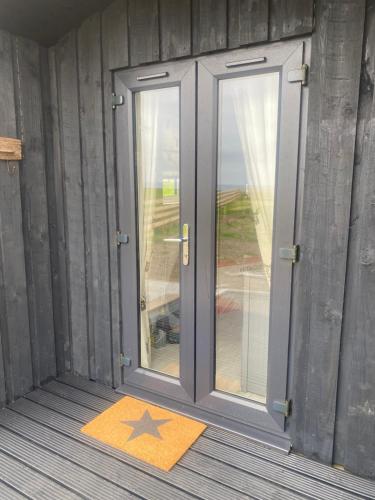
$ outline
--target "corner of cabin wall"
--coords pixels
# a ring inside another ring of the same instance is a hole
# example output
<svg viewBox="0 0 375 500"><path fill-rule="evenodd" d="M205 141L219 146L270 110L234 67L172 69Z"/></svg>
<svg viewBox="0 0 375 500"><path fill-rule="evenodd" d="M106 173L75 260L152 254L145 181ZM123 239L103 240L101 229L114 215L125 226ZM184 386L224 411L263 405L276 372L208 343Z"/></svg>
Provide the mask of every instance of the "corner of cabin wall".
<svg viewBox="0 0 375 500"><path fill-rule="evenodd" d="M40 46L35 42L0 31L0 107L2 115L0 126L0 136L12 139L19 139L22 143L22 159L0 160L0 335L1 342L0 355L0 402L10 402L23 395L49 377L55 375L56 371L52 298L46 178L45 130L42 82L43 65Z"/></svg>

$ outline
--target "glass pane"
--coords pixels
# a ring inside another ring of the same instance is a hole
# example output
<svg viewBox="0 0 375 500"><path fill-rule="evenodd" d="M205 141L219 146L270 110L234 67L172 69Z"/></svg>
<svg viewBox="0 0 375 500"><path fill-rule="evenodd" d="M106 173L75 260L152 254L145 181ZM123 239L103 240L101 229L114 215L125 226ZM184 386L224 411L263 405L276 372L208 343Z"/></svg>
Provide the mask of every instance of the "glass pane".
<svg viewBox="0 0 375 500"><path fill-rule="evenodd" d="M216 314L216 389L264 403L266 399L269 325L273 218L277 136L279 73L272 73L219 81L218 177L217 192Z"/></svg>
<svg viewBox="0 0 375 500"><path fill-rule="evenodd" d="M179 159L179 87L143 91L136 94L135 98L136 120L136 155L138 190L139 265L140 315L141 330L140 339L141 363L142 367L158 371L175 377L179 377L180 307L180 289L179 280L180 250L179 243L164 241L168 238L179 237L180 217Z"/></svg>

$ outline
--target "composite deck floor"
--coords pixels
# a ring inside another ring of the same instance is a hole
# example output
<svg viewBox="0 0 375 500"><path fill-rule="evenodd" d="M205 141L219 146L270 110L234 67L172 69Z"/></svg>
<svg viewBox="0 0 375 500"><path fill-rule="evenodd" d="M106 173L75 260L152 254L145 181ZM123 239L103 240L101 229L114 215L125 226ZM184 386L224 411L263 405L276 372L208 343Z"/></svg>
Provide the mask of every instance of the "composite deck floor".
<svg viewBox="0 0 375 500"><path fill-rule="evenodd" d="M98 442L80 433L81 426L122 397L112 390L98 384L71 377L66 377L49 383L42 388L31 393L0 412L0 499L30 498L39 500L48 499L120 499L133 498L175 500L182 498L221 499L238 499L243 498L262 499L318 499L331 500L360 498L375 499L375 483L292 454L288 456L276 450L267 448L244 437L210 426L170 473L162 472L127 455Z"/></svg>

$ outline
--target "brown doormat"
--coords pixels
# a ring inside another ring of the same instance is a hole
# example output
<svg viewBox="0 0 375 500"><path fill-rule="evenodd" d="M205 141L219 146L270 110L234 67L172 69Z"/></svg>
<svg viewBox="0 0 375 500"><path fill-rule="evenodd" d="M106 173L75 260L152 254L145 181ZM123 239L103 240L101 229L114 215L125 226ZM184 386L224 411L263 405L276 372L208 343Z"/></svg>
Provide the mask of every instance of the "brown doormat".
<svg viewBox="0 0 375 500"><path fill-rule="evenodd" d="M173 412L134 398L126 396L87 424L80 430L85 434L159 468L166 471L170 470L197 439L205 429L207 425Z"/></svg>

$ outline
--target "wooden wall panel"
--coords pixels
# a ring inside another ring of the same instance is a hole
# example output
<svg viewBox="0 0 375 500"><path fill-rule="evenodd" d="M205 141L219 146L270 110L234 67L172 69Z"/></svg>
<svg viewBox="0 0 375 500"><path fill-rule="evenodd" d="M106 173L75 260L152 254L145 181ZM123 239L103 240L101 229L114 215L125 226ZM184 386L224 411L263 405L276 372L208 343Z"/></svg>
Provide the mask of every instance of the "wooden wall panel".
<svg viewBox="0 0 375 500"><path fill-rule="evenodd" d="M314 0L270 0L269 40L277 40L305 34L311 32L313 27L313 22Z"/></svg>
<svg viewBox="0 0 375 500"><path fill-rule="evenodd" d="M193 0L193 53L196 54L225 49L227 46L227 0Z"/></svg>
<svg viewBox="0 0 375 500"><path fill-rule="evenodd" d="M354 151L365 2L361 0L348 1L344 4L336 1L322 0L318 3L316 29L313 36L310 81L309 109L301 243L301 259L295 301L297 320L295 326L295 363L292 390L293 407L292 432L294 448L309 456L328 463L332 460L339 358L345 284Z"/></svg>
<svg viewBox="0 0 375 500"><path fill-rule="evenodd" d="M6 400L12 400L30 390L33 385L32 363L31 356L25 263L22 227L22 218L19 173L19 163L11 163L9 173L7 163L0 160L0 302L0 328L2 352L0 354L0 398L2 403ZM16 121L12 51L12 37L7 33L0 31L0 107L2 116L0 122L0 135L18 138Z"/></svg>
<svg viewBox="0 0 375 500"><path fill-rule="evenodd" d="M128 0L128 19L129 31L130 53L130 60L132 67L144 63L158 61L160 57L159 44L159 29L158 4L158 0Z"/></svg>
<svg viewBox="0 0 375 500"><path fill-rule="evenodd" d="M228 0L228 44L229 48L233 48L259 42L264 42L268 40L269 5L268 1L260 0Z"/></svg>
<svg viewBox="0 0 375 500"><path fill-rule="evenodd" d="M128 54L128 9L127 0L116 0L103 12L102 17L103 54L106 60L106 70L112 70L117 68L126 67L129 59Z"/></svg>
<svg viewBox="0 0 375 500"><path fill-rule="evenodd" d="M25 39L16 38L14 43L16 74L16 108L18 112L18 128L23 138L23 149L24 159L20 164L20 177L26 269L30 326L34 381L34 385L38 386L40 382L56 374L56 368L53 319L48 216L45 167L45 145L43 131L43 114L40 73L40 50L38 44Z"/></svg>
<svg viewBox="0 0 375 500"><path fill-rule="evenodd" d="M79 111L79 101L76 32L71 32L56 48L56 62L58 82L59 121L62 152L60 156L63 194L63 207L66 248L66 260L67 278L69 286L69 324L71 344L71 371L84 375L89 375L88 358L88 336L87 313L86 280L85 224L82 185L80 124Z"/></svg>
<svg viewBox="0 0 375 500"><path fill-rule="evenodd" d="M69 315L66 258L65 226L62 173L59 120L59 107L57 83L55 49L51 49L47 55L48 60L43 65L43 73L49 72L44 77L46 81L43 88L45 120L47 166L46 171L49 223L51 262L55 339L56 360L57 374L59 375L71 369L70 357L71 343L69 329Z"/></svg>
<svg viewBox="0 0 375 500"><path fill-rule="evenodd" d="M102 77L100 33L100 15L96 14L87 20L78 31L78 55L82 164L85 222L86 268L88 299L88 324L89 368L91 378L108 384L112 384L112 361L109 262L108 245L106 236L108 229L104 148Z"/></svg>
<svg viewBox="0 0 375 500"><path fill-rule="evenodd" d="M191 53L191 16L192 12L191 8L191 0L180 0L180 3L173 0L160 0L160 29L161 51L161 60L168 60L190 55Z"/></svg>
<svg viewBox="0 0 375 500"><path fill-rule="evenodd" d="M350 235L341 351L338 402L334 461L355 473L371 477L375 477L375 337L374 333L375 323L375 209L375 95L374 91L375 79L375 0L370 0L367 4L366 36L362 61L361 90L359 105L351 216L350 223Z"/></svg>
<svg viewBox="0 0 375 500"><path fill-rule="evenodd" d="M49 95L42 95L42 88L49 85L48 66L45 52L35 43L0 31L0 106L1 112L0 135L22 139L23 145L23 162L0 162L0 380L0 404L14 400L49 378L56 375L56 365L49 236L49 213L47 201L46 168L48 135L45 130Z"/></svg>

